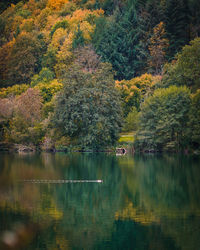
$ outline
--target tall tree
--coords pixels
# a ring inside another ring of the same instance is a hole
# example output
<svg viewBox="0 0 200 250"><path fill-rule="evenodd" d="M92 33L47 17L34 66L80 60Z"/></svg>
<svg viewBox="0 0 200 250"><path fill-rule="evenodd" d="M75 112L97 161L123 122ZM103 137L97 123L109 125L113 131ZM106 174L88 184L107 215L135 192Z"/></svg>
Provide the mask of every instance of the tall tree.
<svg viewBox="0 0 200 250"><path fill-rule="evenodd" d="M165 20L167 37L169 41L169 45L168 54L169 59L172 59L176 53L180 51L181 48L189 42L190 38L190 32L189 28L190 18L188 4L188 0L168 0L167 2L166 0L165 13Z"/></svg>
<svg viewBox="0 0 200 250"><path fill-rule="evenodd" d="M149 65L156 74L160 73L162 69L163 64L166 62L165 58L166 50L168 47L168 41L165 37L165 31L163 22L161 22L153 28L153 33L150 39L150 43L148 48L150 52L150 56Z"/></svg>
<svg viewBox="0 0 200 250"><path fill-rule="evenodd" d="M94 36L94 45L98 54L101 56L103 61L110 62L113 66L113 68L116 72L116 78L119 80L126 79L130 79L135 76L140 74L145 65L145 50L144 46L141 42L144 34L144 32L141 28L140 18L136 10L136 5L133 3L126 6L122 12L118 10L112 18L112 19L106 22L102 20L98 23Z"/></svg>
<svg viewBox="0 0 200 250"><path fill-rule="evenodd" d="M64 86L62 92L58 95L55 110L53 121L55 127L59 129L63 136L70 136L72 142L84 149L88 148L93 149L105 148L115 143L118 138L118 134L120 131L122 118L121 115L121 106L118 94L114 86L113 74L112 74L110 65L105 64L101 64L96 72L91 73L84 73L78 66L73 66L66 74L63 80Z"/></svg>

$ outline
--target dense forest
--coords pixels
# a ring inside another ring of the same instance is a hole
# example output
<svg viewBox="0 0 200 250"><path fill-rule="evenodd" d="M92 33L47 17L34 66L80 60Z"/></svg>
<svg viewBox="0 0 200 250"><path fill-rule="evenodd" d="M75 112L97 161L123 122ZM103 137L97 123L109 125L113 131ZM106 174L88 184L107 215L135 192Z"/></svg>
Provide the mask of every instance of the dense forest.
<svg viewBox="0 0 200 250"><path fill-rule="evenodd" d="M116 145L121 131L134 133L134 149L141 151L147 150L160 151L200 151L200 145L200 0L28 0L26 1L1 1L0 9L0 141L13 144L33 145L44 150L55 149L92 150L101 150Z"/></svg>

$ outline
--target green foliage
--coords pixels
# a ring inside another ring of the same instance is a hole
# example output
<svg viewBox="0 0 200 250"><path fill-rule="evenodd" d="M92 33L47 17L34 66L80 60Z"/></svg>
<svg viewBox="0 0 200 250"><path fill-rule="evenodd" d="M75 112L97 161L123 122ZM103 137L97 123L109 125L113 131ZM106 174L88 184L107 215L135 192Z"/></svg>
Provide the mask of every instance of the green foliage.
<svg viewBox="0 0 200 250"><path fill-rule="evenodd" d="M56 49L52 48L49 48L45 54L43 56L42 61L41 65L42 63L42 67L44 67L49 68L52 72L54 69L54 67L57 61L56 60Z"/></svg>
<svg viewBox="0 0 200 250"><path fill-rule="evenodd" d="M123 109L124 117L127 117L128 113L131 112L132 108L135 107L139 112L141 102L150 95L152 94L155 88L155 85L159 79L159 75L155 77L150 74L144 74L139 77L134 78L130 80L128 80L116 81L116 88L118 89L121 96Z"/></svg>
<svg viewBox="0 0 200 250"><path fill-rule="evenodd" d="M82 149L96 149L105 148L113 144L117 141L121 126L121 107L118 95L114 87L114 83L113 76L110 65L106 64L101 64L96 72L92 74L84 73L76 66L70 69L63 80L64 86L62 92L58 95L55 110L53 121L57 129L62 132L62 136L70 136L75 144L81 145Z"/></svg>
<svg viewBox="0 0 200 250"><path fill-rule="evenodd" d="M39 74L34 75L31 80L31 86L35 86L36 85L40 82L44 82L46 83L52 81L55 77L54 71L53 73L50 69L46 68L42 68L42 69Z"/></svg>
<svg viewBox="0 0 200 250"><path fill-rule="evenodd" d="M54 80L50 82L39 82L34 88L34 89L38 89L40 92L43 98L43 102L46 103L46 102L50 102L53 96L62 89L63 85L56 80Z"/></svg>
<svg viewBox="0 0 200 250"><path fill-rule="evenodd" d="M180 150L187 146L187 128L188 116L190 108L190 94L189 90L185 87L180 87L172 86L166 89L158 89L154 92L153 96L146 99L141 109L140 120L139 126L140 126L138 134L135 146L141 150L152 149L161 151L166 150Z"/></svg>
<svg viewBox="0 0 200 250"><path fill-rule="evenodd" d="M192 41L191 40L190 45L188 45L184 46L181 52L182 53L179 53L177 57L177 61L171 63L166 65L164 75L162 81L163 86L177 85L178 86L185 85L187 86L193 91L197 90L200 86L200 77L199 79L200 71L200 38L197 38Z"/></svg>
<svg viewBox="0 0 200 250"><path fill-rule="evenodd" d="M0 15L0 33L3 34L5 29L5 21Z"/></svg>
<svg viewBox="0 0 200 250"><path fill-rule="evenodd" d="M36 73L40 70L41 65L40 64L41 56L45 49L46 49L43 43L42 39L38 39L38 38L28 33L20 33L22 34L18 35L11 51L8 63L8 75L9 79L12 84L18 84L22 82L30 82L30 78Z"/></svg>
<svg viewBox="0 0 200 250"><path fill-rule="evenodd" d="M62 8L59 13L60 16L66 16L71 14L75 11L77 7L75 3L71 2L69 2L65 4Z"/></svg>
<svg viewBox="0 0 200 250"><path fill-rule="evenodd" d="M117 9L116 8L122 7L123 3L123 1L107 0L102 1L100 0L95 0L94 8L96 9L100 9L100 8L104 10L106 15L110 15L114 13L113 12Z"/></svg>
<svg viewBox="0 0 200 250"><path fill-rule="evenodd" d="M182 47L189 42L189 22L190 24L189 15L189 10L187 0L167 0L166 3L165 9L166 27L167 37L170 43L169 44L168 55L169 59L172 59L177 52L179 52Z"/></svg>
<svg viewBox="0 0 200 250"><path fill-rule="evenodd" d="M51 101L44 103L42 111L43 111L43 117L46 117L44 118L48 117L49 113L53 113L55 106L55 104L54 99L51 99Z"/></svg>
<svg viewBox="0 0 200 250"><path fill-rule="evenodd" d="M83 33L80 29L80 25L78 25L77 30L76 32L75 30L75 34L72 45L73 49L77 49L75 48L80 47L84 45L85 41L84 36L83 38Z"/></svg>
<svg viewBox="0 0 200 250"><path fill-rule="evenodd" d="M111 20L105 23L105 21L101 19L97 24L96 29L94 36L93 42L97 52L102 58L103 61L112 63L113 68L116 72L116 78L119 80L126 79L130 79L140 74L145 65L145 49L141 41L143 36L143 32L141 27L140 19L136 11L136 7L133 3L129 8L125 9L122 14L119 10L112 18Z"/></svg>
<svg viewBox="0 0 200 250"><path fill-rule="evenodd" d="M139 119L139 114L136 108L134 107L133 106L131 111L130 111L125 119L125 123L123 127L123 131L128 132L132 131L136 131L138 129Z"/></svg>
<svg viewBox="0 0 200 250"><path fill-rule="evenodd" d="M192 96L192 101L190 113L189 117L188 128L188 132L190 140L191 146L195 149L200 148L200 90L199 90L193 95Z"/></svg>
<svg viewBox="0 0 200 250"><path fill-rule="evenodd" d="M20 30L19 25L18 25L16 30L14 34L14 37L17 38L17 37L20 33Z"/></svg>
<svg viewBox="0 0 200 250"><path fill-rule="evenodd" d="M24 19L28 18L31 14L32 13L28 10L26 9L22 9L18 11L17 14L18 15L24 18Z"/></svg>
<svg viewBox="0 0 200 250"><path fill-rule="evenodd" d="M53 35L57 29L61 28L65 29L69 28L69 25L67 20L62 20L64 21L57 22L52 28L50 34L50 35L52 39Z"/></svg>

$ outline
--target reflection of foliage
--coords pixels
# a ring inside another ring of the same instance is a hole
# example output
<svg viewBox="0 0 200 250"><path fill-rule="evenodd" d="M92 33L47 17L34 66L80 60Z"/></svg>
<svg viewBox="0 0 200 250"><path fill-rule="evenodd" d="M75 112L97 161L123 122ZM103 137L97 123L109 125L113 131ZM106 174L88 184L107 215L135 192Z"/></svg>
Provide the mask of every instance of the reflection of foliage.
<svg viewBox="0 0 200 250"><path fill-rule="evenodd" d="M49 246L55 247L55 242L64 249L70 248L99 249L130 249L133 245L139 249L152 249L157 250L180 249L176 245L184 249L198 249L199 239L199 223L200 201L199 159L187 157L159 156L134 157L128 156L117 158L111 155L97 154L50 154L32 155L27 154L23 155L1 155L0 162L0 208L0 214L6 215L6 221L10 223L8 229L5 222L1 219L0 231L14 228L16 215L22 224L39 225L39 229L29 249L43 248ZM102 179L104 183L44 184L18 183L19 179ZM197 231L188 238L188 232Z"/></svg>
<svg viewBox="0 0 200 250"><path fill-rule="evenodd" d="M132 220L138 223L140 223L146 225L154 223L159 222L158 218L156 218L155 214L152 212L148 211L146 212L140 211L136 208L134 207L132 203L128 203L128 205L121 211L116 212L115 216L116 220Z"/></svg>

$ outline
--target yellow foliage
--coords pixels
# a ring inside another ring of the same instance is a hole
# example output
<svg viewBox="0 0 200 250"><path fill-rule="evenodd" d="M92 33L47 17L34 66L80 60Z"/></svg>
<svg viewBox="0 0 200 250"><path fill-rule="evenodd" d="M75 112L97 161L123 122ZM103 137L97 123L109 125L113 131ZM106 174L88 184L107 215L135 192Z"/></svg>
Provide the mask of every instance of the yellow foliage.
<svg viewBox="0 0 200 250"><path fill-rule="evenodd" d="M138 91L143 95L149 94L154 88L155 84L160 80L160 76L155 76L145 73L147 74L144 74L139 77L132 78L131 80L127 80L117 81L115 83L116 88L120 90L121 91L125 91L127 94L131 96L133 92Z"/></svg>
<svg viewBox="0 0 200 250"><path fill-rule="evenodd" d="M37 84L34 88L34 89L38 89L40 92L40 93L42 96L44 102L48 102L51 101L52 97L59 91L62 89L63 85L63 84L58 82L56 78L55 80L54 80L49 83L44 83L42 82Z"/></svg>
<svg viewBox="0 0 200 250"><path fill-rule="evenodd" d="M72 26L74 26L75 23L75 26L83 21L87 21L89 17L98 17L104 14L104 11L101 9L96 10L92 11L87 9L81 10L83 9L78 9L73 13L72 17L68 17L69 24Z"/></svg>
<svg viewBox="0 0 200 250"><path fill-rule="evenodd" d="M48 0L48 4L47 5L49 8L57 11L61 9L65 3L66 3L70 0Z"/></svg>
<svg viewBox="0 0 200 250"><path fill-rule="evenodd" d="M29 85L25 84L21 84L19 85L15 85L11 87L3 88L0 89L0 97L4 98L10 95L14 95L15 96L20 95L24 92L29 88Z"/></svg>
<svg viewBox="0 0 200 250"><path fill-rule="evenodd" d="M60 48L63 44L67 36L67 31L62 28L58 28L54 33L50 46L51 46L56 49L59 50Z"/></svg>
<svg viewBox="0 0 200 250"><path fill-rule="evenodd" d="M53 14L55 15L49 15L47 18L47 23L45 29L48 30L50 30L60 19L56 16L58 15Z"/></svg>
<svg viewBox="0 0 200 250"><path fill-rule="evenodd" d="M57 78L61 78L66 71L67 71L69 66L68 66L64 63L61 62L57 63L54 67L54 68L56 75Z"/></svg>
<svg viewBox="0 0 200 250"><path fill-rule="evenodd" d="M45 8L45 10L44 8L36 18L35 21L35 25L39 28L37 29L42 29L46 28L47 22L47 20L51 13L51 9L49 8Z"/></svg>
<svg viewBox="0 0 200 250"><path fill-rule="evenodd" d="M10 20L12 24L11 31L11 33L15 33L16 30L19 25L21 25L21 24L23 21L24 20L23 17L19 16L15 16L13 20Z"/></svg>
<svg viewBox="0 0 200 250"><path fill-rule="evenodd" d="M115 213L115 219L118 220L128 220L130 219L138 223L140 223L146 225L154 223L158 223L159 221L159 219L150 211L146 211L148 212L139 209L135 207L133 207L133 203L129 202L129 204L121 211Z"/></svg>
<svg viewBox="0 0 200 250"><path fill-rule="evenodd" d="M63 44L60 48L60 51L58 51L57 58L58 62L65 62L65 63L71 59L73 55L72 50L72 45L74 34L71 32L70 32L65 39L65 40Z"/></svg>
<svg viewBox="0 0 200 250"><path fill-rule="evenodd" d="M83 36L86 41L92 40L91 39L91 33L93 33L95 28L94 25L92 25L86 21L84 21L80 23L80 29L83 33Z"/></svg>

